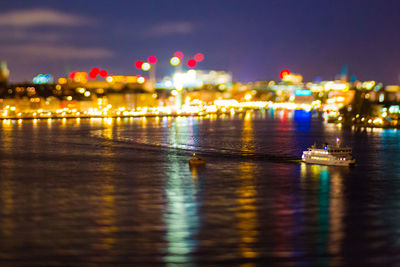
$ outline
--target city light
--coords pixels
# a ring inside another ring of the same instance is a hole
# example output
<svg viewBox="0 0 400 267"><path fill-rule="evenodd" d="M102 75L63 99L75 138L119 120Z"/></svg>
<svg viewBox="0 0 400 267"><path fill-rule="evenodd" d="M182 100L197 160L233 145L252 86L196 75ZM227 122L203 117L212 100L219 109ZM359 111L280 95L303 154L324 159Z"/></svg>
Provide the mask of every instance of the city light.
<svg viewBox="0 0 400 267"><path fill-rule="evenodd" d="M362 83L362 87L368 90L374 89L373 88L375 85L376 84L375 81L367 81Z"/></svg>
<svg viewBox="0 0 400 267"><path fill-rule="evenodd" d="M184 56L183 52L179 51L177 51L174 53L174 57L176 57L181 60L182 60Z"/></svg>
<svg viewBox="0 0 400 267"><path fill-rule="evenodd" d="M325 91L336 90L347 91L349 89L349 85L346 83L342 83L330 81L326 82L325 82L323 86Z"/></svg>
<svg viewBox="0 0 400 267"><path fill-rule="evenodd" d="M141 67L142 70L145 71L149 71L151 68L151 64L147 62L144 62Z"/></svg>
<svg viewBox="0 0 400 267"><path fill-rule="evenodd" d="M298 96L308 96L312 95L312 91L310 90L295 90L295 95Z"/></svg>
<svg viewBox="0 0 400 267"><path fill-rule="evenodd" d="M92 79L94 79L98 76L96 75L100 75L100 69L96 67L92 68L92 69L89 74L89 77Z"/></svg>
<svg viewBox="0 0 400 267"><path fill-rule="evenodd" d="M67 79L65 78L59 78L58 81L59 84L66 84L67 83Z"/></svg>
<svg viewBox="0 0 400 267"><path fill-rule="evenodd" d="M92 71L89 73L89 77L92 79L95 79L97 75L97 74Z"/></svg>
<svg viewBox="0 0 400 267"><path fill-rule="evenodd" d="M204 59L204 55L201 53L197 53L194 57L194 59L198 62L202 62Z"/></svg>
<svg viewBox="0 0 400 267"><path fill-rule="evenodd" d="M96 67L92 68L91 72L95 74L96 75L100 73L100 69Z"/></svg>
<svg viewBox="0 0 400 267"><path fill-rule="evenodd" d="M148 57L148 63L151 64L155 64L157 62L157 58L155 56L152 56Z"/></svg>
<svg viewBox="0 0 400 267"><path fill-rule="evenodd" d="M283 79L288 75L290 74L290 71L287 69L285 69L281 71L280 74L280 78Z"/></svg>
<svg viewBox="0 0 400 267"><path fill-rule="evenodd" d="M43 84L48 83L52 81L52 75L48 74L41 74L37 75L37 76L32 79L34 80L32 80L34 84Z"/></svg>
<svg viewBox="0 0 400 267"><path fill-rule="evenodd" d="M143 64L143 63L144 62L139 60L135 62L135 66L137 69L141 69Z"/></svg>
<svg viewBox="0 0 400 267"><path fill-rule="evenodd" d="M88 79L88 73L86 72L73 72L72 78L73 76L73 81L79 83L86 83Z"/></svg>
<svg viewBox="0 0 400 267"><path fill-rule="evenodd" d="M74 70L76 71L72 71L69 75L69 78L72 79L74 79L75 75L78 71Z"/></svg>
<svg viewBox="0 0 400 267"><path fill-rule="evenodd" d="M174 66L176 66L180 64L180 59L177 57L172 57L170 61L170 64Z"/></svg>
<svg viewBox="0 0 400 267"><path fill-rule="evenodd" d="M105 70L101 70L99 73L101 77L107 77L107 71Z"/></svg>
<svg viewBox="0 0 400 267"><path fill-rule="evenodd" d="M351 104L356 96L355 91L360 90L365 93L360 94L363 100L368 99L371 103L383 105L396 101L396 94L400 92L400 86L396 85L385 86L374 81L359 81L349 82L343 79L327 81L323 80L303 83L303 75L295 74L285 69L280 73L282 78L280 82L270 81L254 82L246 84L234 83L231 74L226 71L206 70L193 69L205 56L198 52L193 58L186 61L189 70L183 72L181 67L176 69L174 73L156 81L153 73L149 73L149 80L141 75L129 76L108 74L106 70L95 67L88 72L80 71L72 71L67 78L58 78L58 84L49 85L49 94L61 99L58 105L56 100L41 96L38 89L32 86L10 88L6 92L10 95L27 96L31 105L29 111L20 112L18 104L7 99L13 108L3 108L0 112L6 118L17 115L21 119L32 117L35 112L35 118L63 116L65 118L77 116L145 116L152 114L199 115L217 113L227 113L234 114L253 109L292 110L316 111L321 113L324 120L346 123L346 117L342 113L345 108L349 112L356 108ZM394 125L398 125L398 104L379 108L380 112L372 111L373 115L364 114L359 118L354 116L351 120L374 125L376 127L387 127L389 122ZM157 61L157 57L149 56L148 62L136 61L135 66L144 71L149 71ZM134 106L139 105L140 110L132 110L128 108L132 99L124 94L141 94ZM49 74L41 74L33 79L33 84L42 83L49 83ZM53 101L52 106L60 105L62 112L57 112L53 109L45 108ZM170 59L171 65L176 66L182 62L178 57L174 57ZM157 92L153 90L169 90L169 94ZM117 107L103 110L111 103ZM103 76L105 80L95 80L98 75ZM96 104L91 106L92 99ZM110 97L111 92L116 95ZM85 104L80 103L85 100ZM69 109L65 110L66 105Z"/></svg>
<svg viewBox="0 0 400 267"><path fill-rule="evenodd" d="M187 66L190 68L194 68L197 64L196 60L194 59L189 59L187 62Z"/></svg>

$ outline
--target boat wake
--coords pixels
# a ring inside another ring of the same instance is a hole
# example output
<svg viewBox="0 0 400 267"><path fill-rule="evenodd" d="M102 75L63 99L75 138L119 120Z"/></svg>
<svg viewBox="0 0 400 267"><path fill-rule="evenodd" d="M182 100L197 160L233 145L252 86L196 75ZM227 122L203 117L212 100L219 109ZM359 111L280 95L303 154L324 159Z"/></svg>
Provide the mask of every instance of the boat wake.
<svg viewBox="0 0 400 267"><path fill-rule="evenodd" d="M222 147L217 148L209 146L177 143L161 142L154 138L135 136L134 138L122 136L111 136L102 130L91 131L91 137L105 140L113 142L114 145L120 148L137 150L148 151L154 151L156 152L161 150L168 153L172 153L176 155L187 156L195 153L203 157L211 158L228 159L257 160L285 163L298 163L302 160L297 156L278 153L272 154L268 154L257 151L258 152L253 151Z"/></svg>

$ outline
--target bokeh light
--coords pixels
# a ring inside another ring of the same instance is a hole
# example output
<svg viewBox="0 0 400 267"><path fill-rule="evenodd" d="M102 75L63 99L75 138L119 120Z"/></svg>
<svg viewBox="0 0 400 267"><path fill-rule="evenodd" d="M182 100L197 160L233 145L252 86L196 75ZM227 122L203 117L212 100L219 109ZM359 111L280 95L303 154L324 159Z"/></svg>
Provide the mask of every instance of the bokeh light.
<svg viewBox="0 0 400 267"><path fill-rule="evenodd" d="M198 62L200 62L204 60L204 54L200 53L197 53L194 57L194 59Z"/></svg>
<svg viewBox="0 0 400 267"><path fill-rule="evenodd" d="M176 66L180 64L180 59L177 57L172 57L170 61L171 65Z"/></svg>
<svg viewBox="0 0 400 267"><path fill-rule="evenodd" d="M155 64L157 62L157 58L155 56L152 56L148 57L148 63L153 64Z"/></svg>
<svg viewBox="0 0 400 267"><path fill-rule="evenodd" d="M101 77L106 77L107 75L107 71L105 70L101 70L99 73Z"/></svg>
<svg viewBox="0 0 400 267"><path fill-rule="evenodd" d="M69 78L72 79L74 79L75 75L78 71L76 70L74 71L69 74Z"/></svg>
<svg viewBox="0 0 400 267"><path fill-rule="evenodd" d="M95 67L93 69L92 67L91 73L95 74L93 75L98 75L100 72L99 68Z"/></svg>
<svg viewBox="0 0 400 267"><path fill-rule="evenodd" d="M281 79L284 79L284 77L290 74L290 71L287 69L285 69L281 71L280 76Z"/></svg>
<svg viewBox="0 0 400 267"><path fill-rule="evenodd" d="M181 58L182 60L184 56L183 52L179 51L177 51L174 53L174 57L176 57L181 60Z"/></svg>
<svg viewBox="0 0 400 267"><path fill-rule="evenodd" d="M92 70L89 74L89 76L91 79L95 79L97 75L97 73Z"/></svg>
<svg viewBox="0 0 400 267"><path fill-rule="evenodd" d="M143 64L143 63L144 62L139 60L135 62L135 67L139 69L141 69Z"/></svg>
<svg viewBox="0 0 400 267"><path fill-rule="evenodd" d="M144 62L141 67L143 71L149 71L151 69L151 65L147 62Z"/></svg>
<svg viewBox="0 0 400 267"><path fill-rule="evenodd" d="M190 59L189 61L188 59L187 66L190 68L194 68L197 64L196 60L192 59Z"/></svg>

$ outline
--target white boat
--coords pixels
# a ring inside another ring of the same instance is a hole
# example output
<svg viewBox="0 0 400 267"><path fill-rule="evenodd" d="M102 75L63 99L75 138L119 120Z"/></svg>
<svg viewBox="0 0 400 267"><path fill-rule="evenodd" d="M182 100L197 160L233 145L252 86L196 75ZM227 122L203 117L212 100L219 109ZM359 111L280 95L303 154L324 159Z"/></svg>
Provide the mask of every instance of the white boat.
<svg viewBox="0 0 400 267"><path fill-rule="evenodd" d="M324 144L321 148L317 148L315 144L310 148L306 151L304 151L302 155L302 159L305 163L326 165L345 166L355 165L355 159L352 154L352 147L340 147L340 138L336 138L336 145L330 146L332 145Z"/></svg>

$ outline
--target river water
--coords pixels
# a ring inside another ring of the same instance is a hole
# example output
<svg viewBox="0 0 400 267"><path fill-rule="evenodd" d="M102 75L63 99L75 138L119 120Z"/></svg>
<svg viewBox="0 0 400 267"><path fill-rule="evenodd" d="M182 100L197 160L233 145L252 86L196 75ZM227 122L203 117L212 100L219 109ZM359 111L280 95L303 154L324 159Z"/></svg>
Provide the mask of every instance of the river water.
<svg viewBox="0 0 400 267"><path fill-rule="evenodd" d="M298 111L265 111L239 114L202 117L176 117L46 120L17 121L5 120L0 122L0 260L1 266L38 265L118 266L123 265L214 265L220 263L245 266L271 264L287 266L395 265L400 263L400 131L388 129L353 129L325 123L315 114ZM342 143L352 145L357 164L354 168L307 165L299 162L302 151L315 142L331 142L340 136ZM208 161L205 167L189 168L188 160L193 151Z"/></svg>

